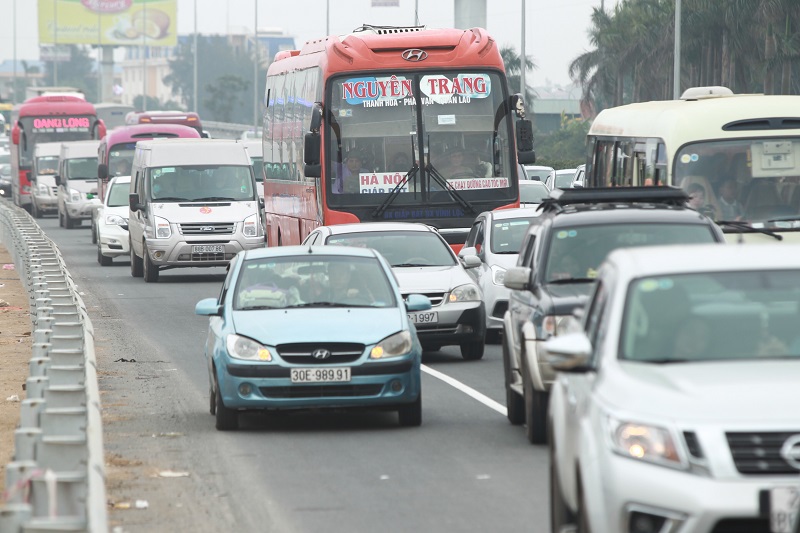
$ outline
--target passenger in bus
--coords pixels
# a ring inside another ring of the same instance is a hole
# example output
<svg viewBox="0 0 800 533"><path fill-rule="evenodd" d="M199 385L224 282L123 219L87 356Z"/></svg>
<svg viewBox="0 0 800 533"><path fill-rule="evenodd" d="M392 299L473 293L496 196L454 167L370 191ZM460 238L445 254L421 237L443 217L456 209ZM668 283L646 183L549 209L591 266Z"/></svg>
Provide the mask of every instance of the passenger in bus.
<svg viewBox="0 0 800 533"><path fill-rule="evenodd" d="M131 170L131 162L126 159L120 159L115 162L113 172L113 176L130 176Z"/></svg>
<svg viewBox="0 0 800 533"><path fill-rule="evenodd" d="M332 185L333 194L341 194L345 193L352 194L356 194L360 193L360 174L370 172L362 165L365 158L364 153L357 149L351 149L346 154L344 160L344 164L337 165L337 172Z"/></svg>
<svg viewBox="0 0 800 533"><path fill-rule="evenodd" d="M728 178L723 181L719 190L719 202L721 213L721 219L727 221L740 220L744 211L742 206L737 199L738 191L738 186L734 179Z"/></svg>
<svg viewBox="0 0 800 533"><path fill-rule="evenodd" d="M450 149L447 153L447 157L445 165L441 169L440 171L443 177L447 179L452 179L476 177L475 169L469 166L465 160L466 156L465 151L462 149L457 147Z"/></svg>
<svg viewBox="0 0 800 533"><path fill-rule="evenodd" d="M707 216L714 217L714 208L706 203L706 189L700 183L690 183L686 189L689 199L687 202L687 206Z"/></svg>

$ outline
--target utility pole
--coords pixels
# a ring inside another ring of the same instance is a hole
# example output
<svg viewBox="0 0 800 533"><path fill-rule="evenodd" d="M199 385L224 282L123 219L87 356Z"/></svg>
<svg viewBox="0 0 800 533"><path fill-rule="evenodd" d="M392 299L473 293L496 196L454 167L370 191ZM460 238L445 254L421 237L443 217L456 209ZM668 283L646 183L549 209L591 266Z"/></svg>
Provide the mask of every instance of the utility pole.
<svg viewBox="0 0 800 533"><path fill-rule="evenodd" d="M54 10L54 39L53 68L54 79L53 83L55 87L58 85L58 20L58 5L57 0L53 0Z"/></svg>
<svg viewBox="0 0 800 533"><path fill-rule="evenodd" d="M415 0L415 26L419 26L419 0Z"/></svg>
<svg viewBox="0 0 800 533"><path fill-rule="evenodd" d="M142 110L147 112L147 47L146 43L147 39L146 31L142 31L143 43L142 49L143 83ZM143 16L142 20L145 21L147 20L146 9L146 3L143 3Z"/></svg>
<svg viewBox="0 0 800 533"><path fill-rule="evenodd" d="M330 33L330 0L326 0L326 34L325 32L326 37L331 34Z"/></svg>
<svg viewBox="0 0 800 533"><path fill-rule="evenodd" d="M520 93L525 101L526 93L526 22L526 10L525 8L526 0L521 0L521 38L520 67ZM529 107L532 103L528 103Z"/></svg>
<svg viewBox="0 0 800 533"><path fill-rule="evenodd" d="M98 27L97 36L97 59L96 63L97 75L97 102L104 102L103 93L103 81L101 60L102 52L101 23L101 13L98 9L97 18L97 23Z"/></svg>
<svg viewBox="0 0 800 533"><path fill-rule="evenodd" d="M254 133L257 133L258 127L258 112L259 108L258 105L259 97L258 92L259 56L258 23L258 0L254 0L255 8L255 16L254 51L254 89L253 112Z"/></svg>
<svg viewBox="0 0 800 533"><path fill-rule="evenodd" d="M194 25L193 48L193 57L194 55L193 64L193 110L195 113L199 113L198 96L198 39L197 16L197 0L194 0Z"/></svg>
<svg viewBox="0 0 800 533"><path fill-rule="evenodd" d="M16 20L16 0L12 0L12 9L13 53L13 75L12 98L12 104L17 104L17 51Z"/></svg>
<svg viewBox="0 0 800 533"><path fill-rule="evenodd" d="M673 74L674 80L674 99L680 99L680 71L681 35L681 0L676 0L675 9L675 27L674 50L674 70Z"/></svg>

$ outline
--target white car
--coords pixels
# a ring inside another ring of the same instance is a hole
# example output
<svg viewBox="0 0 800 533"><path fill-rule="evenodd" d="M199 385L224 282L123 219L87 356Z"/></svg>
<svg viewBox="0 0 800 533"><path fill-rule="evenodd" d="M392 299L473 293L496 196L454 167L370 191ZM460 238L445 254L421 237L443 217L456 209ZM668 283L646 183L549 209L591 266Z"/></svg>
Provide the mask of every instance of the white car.
<svg viewBox="0 0 800 533"><path fill-rule="evenodd" d="M130 185L130 176L118 176L111 179L106 190L106 195L102 205L95 213L93 224L97 237L97 262L103 266L111 266L114 257L129 255L129 243L128 224L129 208L128 197Z"/></svg>
<svg viewBox="0 0 800 533"><path fill-rule="evenodd" d="M783 244L753 248L743 245L698 245L618 249L610 254L600 270L595 289L578 328L545 342L544 353L558 373L551 391L548 417L551 465L551 506L553 532L574 521L580 530L596 532L791 532L790 520L800 506L800 386L800 248Z"/></svg>
<svg viewBox="0 0 800 533"><path fill-rule="evenodd" d="M547 166L531 165L524 165L524 169L528 180L531 180L544 182L549 174L555 170L551 167Z"/></svg>
<svg viewBox="0 0 800 533"><path fill-rule="evenodd" d="M536 207L549 197L550 191L544 183L540 181L531 180L529 181L520 181L519 185L520 193L520 207Z"/></svg>
<svg viewBox="0 0 800 533"><path fill-rule="evenodd" d="M572 168L570 169L561 169L552 171L545 180L545 183L550 190L571 188L572 186L577 168Z"/></svg>

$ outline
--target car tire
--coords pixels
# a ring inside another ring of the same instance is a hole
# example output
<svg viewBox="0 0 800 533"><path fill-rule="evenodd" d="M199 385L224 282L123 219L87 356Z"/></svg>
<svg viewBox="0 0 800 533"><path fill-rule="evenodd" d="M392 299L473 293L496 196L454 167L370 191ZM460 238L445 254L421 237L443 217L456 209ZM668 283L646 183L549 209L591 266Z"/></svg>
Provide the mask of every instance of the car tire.
<svg viewBox="0 0 800 533"><path fill-rule="evenodd" d="M398 409L399 424L404 427L417 427L421 425L422 419L422 414L421 393L414 402L400 406Z"/></svg>
<svg viewBox="0 0 800 533"><path fill-rule="evenodd" d="M549 401L549 396L548 392L537 391L533 386L529 373L525 367L523 370L524 406L526 431L526 437L531 444L545 444L547 437L546 425L547 409Z"/></svg>
<svg viewBox="0 0 800 533"><path fill-rule="evenodd" d="M98 242L97 249L97 259L98 263L102 266L109 266L113 263L113 258L102 255L100 244Z"/></svg>
<svg viewBox="0 0 800 533"><path fill-rule="evenodd" d="M436 352L440 350L441 350L442 346L440 345L422 345L423 352Z"/></svg>
<svg viewBox="0 0 800 533"><path fill-rule="evenodd" d="M224 404L218 384L215 387L215 428L220 431L229 431L238 429L238 412L232 409L227 408Z"/></svg>
<svg viewBox="0 0 800 533"><path fill-rule="evenodd" d="M501 330L495 329L486 329L485 338L485 344L500 344L502 341L502 334Z"/></svg>
<svg viewBox="0 0 800 533"><path fill-rule="evenodd" d="M209 410L211 415L215 415L216 413L216 397L215 392L213 386L209 385Z"/></svg>
<svg viewBox="0 0 800 533"><path fill-rule="evenodd" d="M153 263L150 259L146 244L143 244L143 273L144 281L150 283L158 282L159 278L159 267Z"/></svg>
<svg viewBox="0 0 800 533"><path fill-rule="evenodd" d="M512 378L512 373L510 361L510 352L504 337L503 342L503 361L505 380L506 403L507 409L507 418L512 425L520 425L524 423L525 419L525 410L524 399L511 388Z"/></svg>
<svg viewBox="0 0 800 533"><path fill-rule="evenodd" d="M70 217L68 213L64 213L64 225L66 229L72 229L75 227L75 223L73 219Z"/></svg>
<svg viewBox="0 0 800 533"><path fill-rule="evenodd" d="M143 263L142 259L135 254L132 242L129 242L130 248L130 253L131 275L136 278L143 276Z"/></svg>
<svg viewBox="0 0 800 533"><path fill-rule="evenodd" d="M64 221L62 213L59 210L58 212L59 226L63 228L64 226Z"/></svg>
<svg viewBox="0 0 800 533"><path fill-rule="evenodd" d="M475 342L464 342L460 344L460 349L463 360L479 360L484 356L485 344L483 340Z"/></svg>
<svg viewBox="0 0 800 533"><path fill-rule="evenodd" d="M561 531L562 527L574 524L575 520L574 513L567 507L558 478L558 466L556 462L553 442L550 445L550 500L551 506L550 510L551 524L551 531L557 532Z"/></svg>
<svg viewBox="0 0 800 533"><path fill-rule="evenodd" d="M34 218L38 219L42 217L41 211L39 210L37 205L35 201L32 200L31 207L31 214Z"/></svg>
<svg viewBox="0 0 800 533"><path fill-rule="evenodd" d="M578 506L576 519L577 533L591 533L591 528L586 510L583 486L580 474L578 472L577 483L577 506Z"/></svg>
<svg viewBox="0 0 800 533"><path fill-rule="evenodd" d="M96 244L98 236L97 235L97 231L96 226L92 220L91 225L91 234L92 244Z"/></svg>

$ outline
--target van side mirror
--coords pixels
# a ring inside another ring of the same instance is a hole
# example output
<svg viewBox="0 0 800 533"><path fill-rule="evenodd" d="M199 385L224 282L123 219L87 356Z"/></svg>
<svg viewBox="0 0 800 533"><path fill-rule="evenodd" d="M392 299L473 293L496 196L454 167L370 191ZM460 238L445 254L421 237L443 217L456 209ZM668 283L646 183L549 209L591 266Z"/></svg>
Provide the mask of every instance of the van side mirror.
<svg viewBox="0 0 800 533"><path fill-rule="evenodd" d="M56 174L54 177L56 185L59 186L61 185L61 178L59 174Z"/></svg>
<svg viewBox="0 0 800 533"><path fill-rule="evenodd" d="M31 183L35 183L36 179L36 178L31 171L26 171L26 179Z"/></svg>
<svg viewBox="0 0 800 533"><path fill-rule="evenodd" d="M101 163L99 164L98 165L98 179L104 182L108 180L109 175L108 170L108 165Z"/></svg>
<svg viewBox="0 0 800 533"><path fill-rule="evenodd" d="M144 205L140 203L140 198L138 193L129 193L129 207L132 212L140 211L140 210L144 209Z"/></svg>

